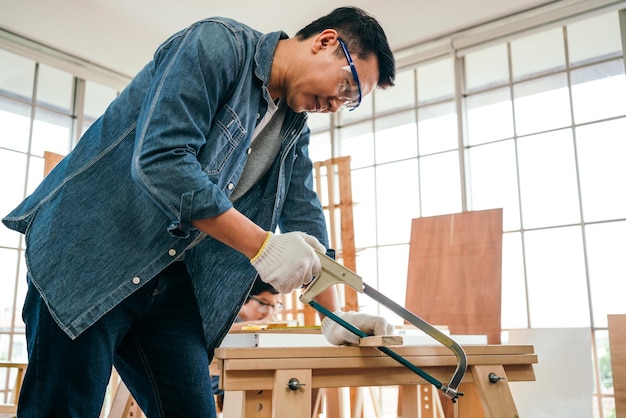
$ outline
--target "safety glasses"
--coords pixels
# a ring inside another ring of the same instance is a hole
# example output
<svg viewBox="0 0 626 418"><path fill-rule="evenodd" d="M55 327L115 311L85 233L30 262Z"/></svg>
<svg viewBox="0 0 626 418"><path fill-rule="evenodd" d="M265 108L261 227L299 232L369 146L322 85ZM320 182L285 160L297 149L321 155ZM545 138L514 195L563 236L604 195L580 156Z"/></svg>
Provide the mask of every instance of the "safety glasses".
<svg viewBox="0 0 626 418"><path fill-rule="evenodd" d="M341 68L338 72L338 92L337 97L343 102L342 109L347 109L351 111L355 109L360 105L362 98L362 94L361 87L357 71L346 45L341 38L337 38L338 42L340 43L349 65Z"/></svg>

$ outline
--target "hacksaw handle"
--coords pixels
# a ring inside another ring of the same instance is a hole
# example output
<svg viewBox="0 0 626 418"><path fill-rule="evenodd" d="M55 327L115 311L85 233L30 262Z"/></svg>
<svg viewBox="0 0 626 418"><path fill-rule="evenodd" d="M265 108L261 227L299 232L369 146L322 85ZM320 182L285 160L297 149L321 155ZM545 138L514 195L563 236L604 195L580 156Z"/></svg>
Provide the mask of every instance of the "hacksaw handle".
<svg viewBox="0 0 626 418"><path fill-rule="evenodd" d="M322 272L306 287L305 291L301 294L300 299L304 304L307 304L314 298L329 287L335 284L343 284L351 287L362 294L363 290L363 283L362 278L355 273L343 266L335 262L334 260L323 253L316 250L322 266Z"/></svg>

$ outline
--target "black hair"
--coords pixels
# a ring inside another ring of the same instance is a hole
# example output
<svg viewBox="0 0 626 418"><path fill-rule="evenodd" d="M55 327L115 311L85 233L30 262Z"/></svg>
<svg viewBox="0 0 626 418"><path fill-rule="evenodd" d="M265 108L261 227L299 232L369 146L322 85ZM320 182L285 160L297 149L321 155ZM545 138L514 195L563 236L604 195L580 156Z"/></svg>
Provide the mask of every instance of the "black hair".
<svg viewBox="0 0 626 418"><path fill-rule="evenodd" d="M355 7L340 7L328 14L312 22L296 33L295 37L302 41L327 29L335 29L340 37L347 45L351 55L355 55L362 59L367 59L371 54L375 54L378 60L379 74L378 87L385 88L394 86L395 76L395 61L384 31L376 19L363 10ZM340 47L337 54L343 54Z"/></svg>
<svg viewBox="0 0 626 418"><path fill-rule="evenodd" d="M257 277L249 293L248 298L249 300L250 296L255 296L260 294L265 291L269 292L273 294L277 294L279 293L274 287L269 284L264 282L258 277Z"/></svg>

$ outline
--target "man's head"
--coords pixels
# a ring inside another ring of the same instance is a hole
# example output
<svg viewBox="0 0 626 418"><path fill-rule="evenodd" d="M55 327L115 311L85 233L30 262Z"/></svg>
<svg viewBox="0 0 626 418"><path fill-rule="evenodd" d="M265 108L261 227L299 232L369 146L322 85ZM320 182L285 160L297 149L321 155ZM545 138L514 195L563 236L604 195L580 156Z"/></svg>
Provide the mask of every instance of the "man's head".
<svg viewBox="0 0 626 418"><path fill-rule="evenodd" d="M242 307L239 313L239 317L244 321L257 321L265 319L276 313L282 307L280 303L281 295L271 285L264 282L257 278L254 283L252 288L245 303Z"/></svg>
<svg viewBox="0 0 626 418"><path fill-rule="evenodd" d="M340 7L327 15L316 20L297 32L296 36L285 43L285 49L275 55L276 87L273 97L284 97L290 107L297 112L335 112L342 108L355 109L361 102L362 98L373 91L375 87L386 88L394 85L395 73L395 62L384 32L378 22L371 16L362 10L354 7Z"/></svg>
<svg viewBox="0 0 626 418"><path fill-rule="evenodd" d="M381 88L394 87L395 75L395 61L384 31L376 19L361 9L354 7L341 7L336 9L329 14L314 21L296 33L296 38L304 40L321 33L326 29L335 29L339 38L343 40L353 57L357 57L362 60L366 60L372 54L377 57L379 75L377 85ZM339 47L335 52L339 57L343 57L343 51Z"/></svg>

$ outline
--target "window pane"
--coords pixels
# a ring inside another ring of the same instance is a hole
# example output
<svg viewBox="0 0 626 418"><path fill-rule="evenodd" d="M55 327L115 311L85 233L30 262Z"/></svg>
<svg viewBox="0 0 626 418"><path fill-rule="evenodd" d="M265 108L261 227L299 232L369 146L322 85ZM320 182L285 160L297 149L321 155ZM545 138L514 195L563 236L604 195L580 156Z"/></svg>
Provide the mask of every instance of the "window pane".
<svg viewBox="0 0 626 418"><path fill-rule="evenodd" d="M574 155L571 130L567 129L518 139L518 152L523 226L527 228L578 223L580 219Z"/></svg>
<svg viewBox="0 0 626 418"><path fill-rule="evenodd" d="M519 229L520 225L519 206L515 152L515 143L510 140L492 144L470 148L467 155L469 191L469 210L480 210L498 208L503 208L503 230L510 230Z"/></svg>
<svg viewBox="0 0 626 418"><path fill-rule="evenodd" d="M481 89L508 83L509 77L507 44L502 44L479 50L468 54L464 58L466 86L468 93Z"/></svg>
<svg viewBox="0 0 626 418"><path fill-rule="evenodd" d="M571 116L566 74L558 74L548 77L514 85L514 100L517 135L523 135L571 125Z"/></svg>
<svg viewBox="0 0 626 418"><path fill-rule="evenodd" d="M586 222L621 218L626 218L626 166L623 161L626 154L626 139L623 134L626 130L626 118L583 126L576 128L576 137L578 152L579 170L584 218Z"/></svg>
<svg viewBox="0 0 626 418"><path fill-rule="evenodd" d="M521 328L528 328L526 297L526 290L522 249L521 233L503 233L502 250L502 329Z"/></svg>
<svg viewBox="0 0 626 418"><path fill-rule="evenodd" d="M418 103L421 104L428 102L450 99L454 97L455 88L454 67L451 57L431 63L419 66L417 70L417 83Z"/></svg>
<svg viewBox="0 0 626 418"><path fill-rule="evenodd" d="M28 288L26 277L26 271L27 271L24 252L20 252L20 259L19 274L17 278L18 284L15 308L14 325L14 331L17 333L25 333L25 325L22 319L22 315L21 315ZM17 335L14 342L14 349L19 347L21 350L13 352L13 358L26 358L26 347L24 343L24 338Z"/></svg>
<svg viewBox="0 0 626 418"><path fill-rule="evenodd" d="M43 157L31 156L28 169L27 188L27 195L30 195L42 181L44 176L44 168L45 162Z"/></svg>
<svg viewBox="0 0 626 418"><path fill-rule="evenodd" d="M364 282L377 289L378 285L377 276L378 278L378 265L377 248L364 248L357 251L356 262L357 266L356 271L363 279ZM361 294L357 294L359 302L359 311L365 311L373 314L377 314L379 304L369 297ZM338 289L343 286L337 286Z"/></svg>
<svg viewBox="0 0 626 418"><path fill-rule="evenodd" d="M309 147L309 155L310 159L314 162L327 160L331 158L331 138L330 133L331 132L327 131L316 134L311 135Z"/></svg>
<svg viewBox="0 0 626 418"><path fill-rule="evenodd" d="M72 74L41 64L39 66L37 90L37 104L49 107L66 114L70 114L72 100L73 88L73 79Z"/></svg>
<svg viewBox="0 0 626 418"><path fill-rule="evenodd" d="M102 85L98 83L90 81L86 81L84 111L85 117L89 119L94 120L100 116L106 109L110 103L114 100L117 95L116 90L110 87ZM329 119L328 114L325 119Z"/></svg>
<svg viewBox="0 0 626 418"><path fill-rule="evenodd" d="M396 163L378 166L376 174L376 189L378 241L379 245L410 242L411 219L419 217L419 196L418 167L417 158Z"/></svg>
<svg viewBox="0 0 626 418"><path fill-rule="evenodd" d="M584 64L594 58L604 58L622 54L622 48L618 14L616 11L606 14L590 18L567 25L567 35L569 51L569 58L572 65Z"/></svg>
<svg viewBox="0 0 626 418"><path fill-rule="evenodd" d="M397 72L394 87L383 89L374 89L376 114L392 110L414 107L415 105L415 73L413 69Z"/></svg>
<svg viewBox="0 0 626 418"><path fill-rule="evenodd" d="M0 147L25 152L28 150L28 144L30 128L30 120L31 106L14 101L0 98Z"/></svg>
<svg viewBox="0 0 626 418"><path fill-rule="evenodd" d="M612 222L586 226L587 251L594 322L595 327L608 327L607 314L624 314L624 296L626 292L626 260L624 256L626 252L626 222Z"/></svg>
<svg viewBox="0 0 626 418"><path fill-rule="evenodd" d="M613 381L611 367L609 334L607 330L599 330L594 333L596 341L597 357L598 363L594 365L597 368L601 387L599 391L594 382L594 387L596 392L600 392L606 394L614 394ZM608 418L611 417L616 417L614 410L612 415L609 413L611 409L604 409L604 417Z"/></svg>
<svg viewBox="0 0 626 418"><path fill-rule="evenodd" d="M626 78L624 74L624 61L620 59L577 70L571 71L574 117L577 124L616 116L626 115Z"/></svg>
<svg viewBox="0 0 626 418"><path fill-rule="evenodd" d="M310 129L314 133L321 130L326 130L330 129L331 123L331 114L313 113L308 113L307 116L308 116L307 123Z"/></svg>
<svg viewBox="0 0 626 418"><path fill-rule="evenodd" d="M514 81L530 77L542 75L547 73L565 69L565 54L563 36L563 31L560 27L511 41L511 48L512 70Z"/></svg>
<svg viewBox="0 0 626 418"><path fill-rule="evenodd" d="M338 121L338 125L341 126L360 121L371 119L373 116L373 96L374 95L370 94L363 97L361 103L359 107L353 111L345 110L340 111L336 113Z"/></svg>
<svg viewBox="0 0 626 418"><path fill-rule="evenodd" d="M376 163L378 164L410 158L417 157L417 127L415 121L415 115L414 110L376 119L375 145L376 147Z"/></svg>
<svg viewBox="0 0 626 418"><path fill-rule="evenodd" d="M418 108L418 126L419 148L420 155L424 155L458 148L458 137L456 108L453 102L447 102L445 103Z"/></svg>
<svg viewBox="0 0 626 418"><path fill-rule="evenodd" d="M37 109L33 129L32 147L31 150L32 154L39 156L43 156L44 151L49 151L64 155L66 155L70 149L70 138L72 119L69 117L46 111L41 109Z"/></svg>
<svg viewBox="0 0 626 418"><path fill-rule="evenodd" d="M590 325L589 311L582 244L581 227L567 227L554 229L526 232L525 237L525 246L531 327L537 328L586 327Z"/></svg>
<svg viewBox="0 0 626 418"><path fill-rule="evenodd" d="M352 170L352 190L354 205L353 209L355 240L355 245L357 249L376 245L376 229L373 224L376 218L375 186L374 168L372 167L366 169Z"/></svg>
<svg viewBox="0 0 626 418"><path fill-rule="evenodd" d="M0 200L0 212L3 217L7 214L21 202L24 197L24 180L26 173L26 155L21 153L0 149L0 178L4 179L2 183L2 197ZM3 226L0 229L0 246L13 248L17 248L19 242L20 234ZM5 180L12 179L11 181Z"/></svg>
<svg viewBox="0 0 626 418"><path fill-rule="evenodd" d="M459 168L458 152L456 151L420 158L420 179L422 212L422 216L432 216L460 212L462 207L461 204L460 173Z"/></svg>
<svg viewBox="0 0 626 418"><path fill-rule="evenodd" d="M0 265L2 265L2 272L0 278L0 332L10 332L12 320L13 320L12 316L14 312L13 303L16 274L18 265L18 253L16 250L4 249L0 248Z"/></svg>
<svg viewBox="0 0 626 418"><path fill-rule="evenodd" d="M401 305L405 304L408 269L409 249L409 245L397 245L395 246L383 247L379 248L378 254L379 258L379 277L378 290L393 301ZM377 304L379 308L380 315L390 319L391 323L395 325L404 325L404 320L381 304Z"/></svg>
<svg viewBox="0 0 626 418"><path fill-rule="evenodd" d="M474 145L501 139L510 138L514 136L512 104L509 87L471 96L466 99L467 109L467 141L469 145Z"/></svg>
<svg viewBox="0 0 626 418"><path fill-rule="evenodd" d="M339 156L352 156L351 165L352 168L358 168L374 164L374 148L373 144L374 140L372 130L372 123L369 121L367 122L338 129L339 143Z"/></svg>
<svg viewBox="0 0 626 418"><path fill-rule="evenodd" d="M0 49L0 63L2 63L2 69L0 72L0 92L4 91L11 96L15 96L31 104L34 82L35 62L31 60L9 52Z"/></svg>

